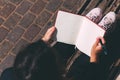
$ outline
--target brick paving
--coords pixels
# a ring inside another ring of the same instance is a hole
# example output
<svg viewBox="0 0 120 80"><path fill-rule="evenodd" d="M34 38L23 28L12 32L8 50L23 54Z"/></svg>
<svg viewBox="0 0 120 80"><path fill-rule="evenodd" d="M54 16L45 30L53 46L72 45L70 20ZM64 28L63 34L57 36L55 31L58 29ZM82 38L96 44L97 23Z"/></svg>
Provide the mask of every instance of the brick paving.
<svg viewBox="0 0 120 80"><path fill-rule="evenodd" d="M84 15L93 8L96 7L101 7L104 11L104 13L106 13L111 10L114 11L116 11L116 13L120 13L120 9L119 11L120 5L120 0L0 0L0 74L6 68L12 65L15 57L18 52L20 49L21 48L27 44L35 41L39 39L43 36L47 29L53 25L54 25L55 20L56 16L58 10L62 10L77 14L81 14Z"/></svg>

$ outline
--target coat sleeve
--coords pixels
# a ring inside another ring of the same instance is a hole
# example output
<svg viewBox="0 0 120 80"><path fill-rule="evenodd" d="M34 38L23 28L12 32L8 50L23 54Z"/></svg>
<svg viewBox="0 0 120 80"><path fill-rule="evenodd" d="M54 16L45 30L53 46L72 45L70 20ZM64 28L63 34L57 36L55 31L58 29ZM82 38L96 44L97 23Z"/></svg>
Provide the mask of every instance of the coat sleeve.
<svg viewBox="0 0 120 80"><path fill-rule="evenodd" d="M2 72L2 73L0 77L0 80L16 80L15 77L14 71L13 68L8 68L6 69Z"/></svg>
<svg viewBox="0 0 120 80"><path fill-rule="evenodd" d="M103 67L99 64L97 63L89 63L85 70L84 69L84 73L83 73L81 78L80 76L78 80L104 80L105 78L104 77L104 73L105 75Z"/></svg>
<svg viewBox="0 0 120 80"><path fill-rule="evenodd" d="M102 66L100 64L96 63L87 63L89 64L81 65L79 64L75 66L72 66L72 67L67 75L68 78L73 78L73 80L104 80L104 70Z"/></svg>

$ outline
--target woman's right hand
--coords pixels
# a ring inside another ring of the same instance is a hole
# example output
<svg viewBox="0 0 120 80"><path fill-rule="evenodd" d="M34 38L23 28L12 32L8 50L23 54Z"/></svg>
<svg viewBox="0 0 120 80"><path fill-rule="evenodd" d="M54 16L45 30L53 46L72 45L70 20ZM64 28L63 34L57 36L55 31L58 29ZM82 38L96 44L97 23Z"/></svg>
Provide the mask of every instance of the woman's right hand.
<svg viewBox="0 0 120 80"><path fill-rule="evenodd" d="M99 37L95 40L97 41L93 44L91 51L90 63L91 62L98 62L99 60L99 54L101 53L102 49L102 45L100 43L100 38L103 44L105 44L105 41L103 37Z"/></svg>

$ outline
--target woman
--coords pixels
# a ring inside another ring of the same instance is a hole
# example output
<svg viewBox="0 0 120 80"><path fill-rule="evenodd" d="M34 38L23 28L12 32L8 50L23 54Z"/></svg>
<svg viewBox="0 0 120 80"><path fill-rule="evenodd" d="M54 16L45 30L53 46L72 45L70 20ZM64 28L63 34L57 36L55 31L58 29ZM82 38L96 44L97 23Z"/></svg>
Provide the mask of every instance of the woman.
<svg viewBox="0 0 120 80"><path fill-rule="evenodd" d="M61 73L59 67L61 68L59 64L58 63L58 57L56 56L56 52L52 49L54 48L49 47L47 44L55 30L55 27L51 27L46 33L41 40L38 41L30 44L26 47L20 51L16 57L13 67L7 69L3 71L2 76L1 74L0 80L62 80L61 75ZM105 43L104 39L102 37L98 37L100 38L97 38L95 44L94 44L92 49L91 51L91 55L90 62L93 63L97 63L99 60L98 55L99 57L99 53L102 51L102 47L99 43L100 39L102 40L103 44ZM90 67L88 71L84 72L89 74L84 74L85 77L93 77L93 75L94 75L96 71L94 70ZM91 66L93 65L95 69L96 65L92 64L91 64L87 66ZM86 80L85 78L84 80Z"/></svg>

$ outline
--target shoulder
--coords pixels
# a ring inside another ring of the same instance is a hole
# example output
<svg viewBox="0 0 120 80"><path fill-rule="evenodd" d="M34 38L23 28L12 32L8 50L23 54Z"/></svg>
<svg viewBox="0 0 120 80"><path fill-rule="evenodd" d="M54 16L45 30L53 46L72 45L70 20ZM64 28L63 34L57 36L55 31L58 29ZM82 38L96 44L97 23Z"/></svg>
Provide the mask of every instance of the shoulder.
<svg viewBox="0 0 120 80"><path fill-rule="evenodd" d="M14 69L11 67L6 69L2 72L1 76L4 75L10 75L14 73Z"/></svg>
<svg viewBox="0 0 120 80"><path fill-rule="evenodd" d="M8 68L3 71L1 75L0 80L15 80L15 76L14 69L11 67L12 68Z"/></svg>

